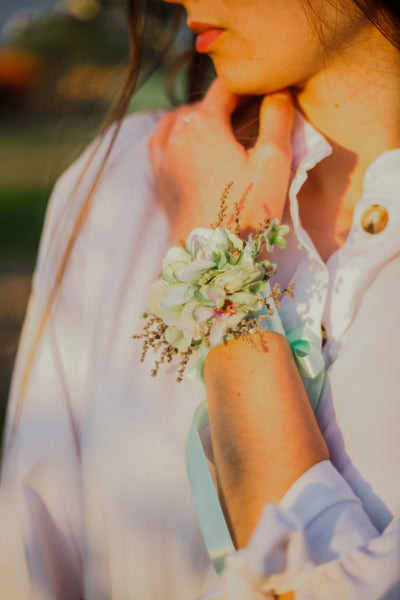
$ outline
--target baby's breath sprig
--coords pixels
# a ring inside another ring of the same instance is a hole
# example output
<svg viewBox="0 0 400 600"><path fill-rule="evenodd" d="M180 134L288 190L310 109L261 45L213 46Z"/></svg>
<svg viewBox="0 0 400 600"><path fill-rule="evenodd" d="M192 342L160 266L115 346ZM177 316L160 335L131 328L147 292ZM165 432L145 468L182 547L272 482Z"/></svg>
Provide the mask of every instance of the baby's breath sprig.
<svg viewBox="0 0 400 600"><path fill-rule="evenodd" d="M263 232L265 231L269 228L271 224L271 220L266 218L262 223L260 223L256 231L256 237L262 236Z"/></svg>
<svg viewBox="0 0 400 600"><path fill-rule="evenodd" d="M231 328L227 330L227 336L236 339L243 339L252 350L259 352L259 348L252 338L251 336L255 334L262 334L266 331L262 324L265 318L263 315L256 317L250 317L241 321L235 328Z"/></svg>
<svg viewBox="0 0 400 600"><path fill-rule="evenodd" d="M288 287L282 290L279 283L274 284L271 289L271 293L269 297L273 299L277 308L281 308L281 301L283 296L287 294L290 299L294 299L294 292L296 287L294 282L291 282Z"/></svg>
<svg viewBox="0 0 400 600"><path fill-rule="evenodd" d="M181 383L187 364L194 349L191 345L183 352L179 352L178 349L168 342L164 336L167 325L158 317L143 312L143 317L149 319L143 329L142 333L133 335L131 339L143 339L143 345L140 361L144 362L148 352L151 348L155 354L161 351L159 359L155 361L153 369L151 371L151 376L156 377L162 364L169 363L178 355L180 356L179 368L177 381Z"/></svg>
<svg viewBox="0 0 400 600"><path fill-rule="evenodd" d="M165 333L167 326L162 320L162 319L153 314L143 313L143 317L148 319L141 334L136 334L131 337L134 339L142 339L143 343L142 352L140 360L144 362L146 355L151 348L155 353L161 351L160 359L156 361L155 366L152 371L152 377L156 376L159 370L160 365L166 362L170 362L179 351L168 343L165 338Z"/></svg>

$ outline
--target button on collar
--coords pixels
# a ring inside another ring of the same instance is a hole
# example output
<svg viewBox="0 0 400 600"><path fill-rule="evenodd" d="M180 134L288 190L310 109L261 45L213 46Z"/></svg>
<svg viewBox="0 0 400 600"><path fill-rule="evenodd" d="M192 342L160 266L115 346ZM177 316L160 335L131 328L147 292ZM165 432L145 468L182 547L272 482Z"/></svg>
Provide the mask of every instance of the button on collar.
<svg viewBox="0 0 400 600"><path fill-rule="evenodd" d="M374 204L366 210L362 216L361 223L363 230L367 233L371 234L375 234L379 233L384 230L388 223L389 217L388 212L386 208L378 204Z"/></svg>

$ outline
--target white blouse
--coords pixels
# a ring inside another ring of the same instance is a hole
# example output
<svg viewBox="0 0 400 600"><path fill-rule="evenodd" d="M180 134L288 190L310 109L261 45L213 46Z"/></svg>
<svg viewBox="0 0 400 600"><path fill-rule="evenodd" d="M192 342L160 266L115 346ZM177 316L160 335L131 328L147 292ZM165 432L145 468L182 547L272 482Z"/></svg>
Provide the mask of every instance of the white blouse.
<svg viewBox="0 0 400 600"><path fill-rule="evenodd" d="M131 336L139 331L148 288L159 274L162 256L170 244L167 220L156 200L147 149L158 115L140 114L126 118L73 254L37 352L17 433L11 436L21 372L59 262L84 194L105 152L109 135L104 141L79 190L68 205L67 200L86 161L89 150L58 180L48 209L28 311L16 363L9 404L0 493L0 597L8 598L75 600L186 600L197 597L245 600L269 597L295 587L300 600L351 598L368 600L400 598L400 401L400 367L396 335L400 328L400 150L387 151L371 164L365 176L363 195L356 207L352 226L345 244L324 264L299 220L297 195L310 169L332 151L326 140L298 115L293 129L293 177L285 221L292 225L287 251L274 254L281 282L296 281L295 301L284 301L280 313L286 330L306 323L320 339L321 322L329 335L323 350L327 371L317 417L332 458L311 468L291 487L279 505L268 505L248 547L231 556L221 581L211 575L190 495L184 464L184 445L194 410L203 393L188 382L176 383L176 367L167 367L155 379L150 376L152 357L140 364L141 344ZM382 232L372 236L361 228L362 214L374 203L386 207L390 220Z"/></svg>

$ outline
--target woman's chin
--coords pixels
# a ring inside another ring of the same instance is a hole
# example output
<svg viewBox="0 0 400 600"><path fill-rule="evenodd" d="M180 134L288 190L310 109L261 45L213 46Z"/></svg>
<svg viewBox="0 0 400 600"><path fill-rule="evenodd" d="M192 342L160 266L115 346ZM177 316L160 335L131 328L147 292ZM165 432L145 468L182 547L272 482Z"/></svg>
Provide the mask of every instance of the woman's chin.
<svg viewBox="0 0 400 600"><path fill-rule="evenodd" d="M261 81L257 79L252 80L243 73L232 72L216 67L216 70L218 77L230 92L240 95L249 95L264 96L262 95L273 93L285 88L288 87L286 83L278 81L275 82L266 80Z"/></svg>

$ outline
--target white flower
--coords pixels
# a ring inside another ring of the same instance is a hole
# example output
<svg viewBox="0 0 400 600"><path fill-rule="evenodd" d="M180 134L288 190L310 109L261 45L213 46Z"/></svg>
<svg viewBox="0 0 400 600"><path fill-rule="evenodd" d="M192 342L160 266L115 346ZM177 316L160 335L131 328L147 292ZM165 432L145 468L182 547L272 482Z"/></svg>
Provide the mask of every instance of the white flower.
<svg viewBox="0 0 400 600"><path fill-rule="evenodd" d="M209 229L211 228L195 228L189 235L186 242L187 252L192 255L194 259L211 260L213 257L213 253L223 253L229 248L233 248L241 252L243 248L243 241L237 236L227 229L223 228Z"/></svg>
<svg viewBox="0 0 400 600"><path fill-rule="evenodd" d="M197 259L190 264L179 267L175 272L175 276L178 281L183 282L193 282L197 280L200 274L204 272L214 268L217 266L215 262L211 260Z"/></svg>
<svg viewBox="0 0 400 600"><path fill-rule="evenodd" d="M195 292L195 288L192 288L189 283L176 283L168 286L165 292L163 302L164 306L174 306L183 304L192 298Z"/></svg>
<svg viewBox="0 0 400 600"><path fill-rule="evenodd" d="M187 239L186 244L187 252L193 257L198 257L202 259L208 260L212 258L212 253L209 248L208 243L213 232L214 231L208 228L195 228L189 235Z"/></svg>
<svg viewBox="0 0 400 600"><path fill-rule="evenodd" d="M160 308L162 315L161 317L165 324L169 326L176 326L179 324L181 313L182 313L183 305L173 306L168 306L162 305Z"/></svg>
<svg viewBox="0 0 400 600"><path fill-rule="evenodd" d="M168 287L168 283L163 280L159 280L154 283L150 287L146 301L146 305L148 312L152 313L160 318L163 318L163 312L160 305L161 302L164 297L166 290Z"/></svg>
<svg viewBox="0 0 400 600"><path fill-rule="evenodd" d="M188 264L192 261L191 257L183 248L179 247L171 247L167 252L164 258L162 263L163 269L172 263L177 262L182 262Z"/></svg>
<svg viewBox="0 0 400 600"><path fill-rule="evenodd" d="M232 328L239 324L241 320L245 317L246 313L239 311L231 311L227 310L226 312L214 311L214 316L213 323L211 327L209 336L210 342L213 345L220 343L225 335L228 328Z"/></svg>
<svg viewBox="0 0 400 600"><path fill-rule="evenodd" d="M190 336L184 336L183 332L178 327L174 326L169 326L165 331L164 335L167 342L177 349L182 352L186 350L190 346L192 339Z"/></svg>
<svg viewBox="0 0 400 600"><path fill-rule="evenodd" d="M192 301L185 304L180 316L179 327L185 337L189 337L194 340L198 341L202 339L208 332L209 326L206 322L197 320L194 313L197 308L202 305L196 301Z"/></svg>
<svg viewBox="0 0 400 600"><path fill-rule="evenodd" d="M229 265L221 274L217 275L213 281L214 285L222 287L229 293L234 293L241 290L246 286L263 278L264 272L262 268L251 261L234 265Z"/></svg>

